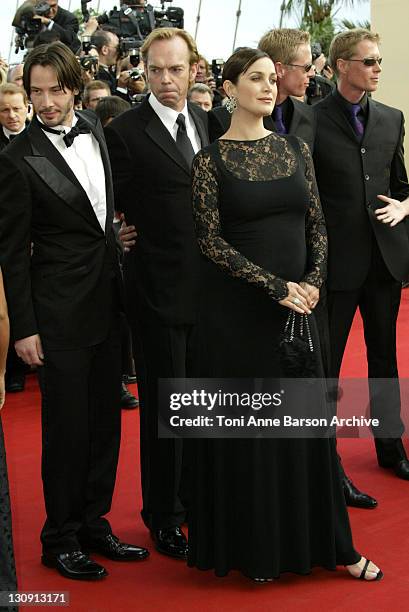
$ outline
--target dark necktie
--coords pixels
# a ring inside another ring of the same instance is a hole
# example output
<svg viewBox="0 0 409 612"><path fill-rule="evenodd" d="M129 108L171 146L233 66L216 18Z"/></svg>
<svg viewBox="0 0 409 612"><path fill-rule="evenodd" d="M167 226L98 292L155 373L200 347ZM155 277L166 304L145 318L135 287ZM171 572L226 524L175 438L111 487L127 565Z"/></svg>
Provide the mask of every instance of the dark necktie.
<svg viewBox="0 0 409 612"><path fill-rule="evenodd" d="M278 105L274 107L273 116L277 132L278 133L282 135L288 133L287 129L284 122L283 115L283 109L281 105Z"/></svg>
<svg viewBox="0 0 409 612"><path fill-rule="evenodd" d="M13 141L12 140L17 137L17 134L10 134L9 137L9 141Z"/></svg>
<svg viewBox="0 0 409 612"><path fill-rule="evenodd" d="M63 139L66 147L70 147L75 139L78 135L83 134L90 133L91 130L87 122L79 118L76 125L66 134L64 135ZM64 131L56 130L44 124L40 124L41 129L47 132L55 134L60 135L64 134Z"/></svg>
<svg viewBox="0 0 409 612"><path fill-rule="evenodd" d="M362 109L360 104L350 104L349 107L351 124L358 138L362 139L365 129L364 123L358 115Z"/></svg>
<svg viewBox="0 0 409 612"><path fill-rule="evenodd" d="M190 169L195 153L192 144L187 134L184 114L180 113L177 118L176 122L178 125L178 129L176 137L176 144L183 156L186 160Z"/></svg>

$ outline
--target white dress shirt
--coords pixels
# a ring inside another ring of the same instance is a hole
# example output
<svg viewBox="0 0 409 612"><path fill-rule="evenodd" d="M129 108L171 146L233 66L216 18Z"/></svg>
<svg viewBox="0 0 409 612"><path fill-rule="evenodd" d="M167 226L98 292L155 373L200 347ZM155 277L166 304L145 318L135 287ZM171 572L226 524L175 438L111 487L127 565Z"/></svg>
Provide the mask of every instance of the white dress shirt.
<svg viewBox="0 0 409 612"><path fill-rule="evenodd" d="M182 111L179 112L160 103L152 92L149 96L149 102L154 111L158 116L175 141L177 136L178 126L176 122L178 116L181 112L185 118L186 128L187 134L191 142L195 154L202 148L201 141L194 122L188 112L187 102L185 100L185 105Z"/></svg>
<svg viewBox="0 0 409 612"><path fill-rule="evenodd" d="M92 133L86 134L79 134L74 140L71 146L67 147L63 139L65 133L67 133L75 126L78 120L74 114L73 122L71 127L61 125L51 128L64 132L64 134L54 134L47 131L43 132L62 156L83 188L89 199L102 230L105 232L106 214L106 203L105 172L98 142ZM41 119L37 116L38 122L43 123Z"/></svg>

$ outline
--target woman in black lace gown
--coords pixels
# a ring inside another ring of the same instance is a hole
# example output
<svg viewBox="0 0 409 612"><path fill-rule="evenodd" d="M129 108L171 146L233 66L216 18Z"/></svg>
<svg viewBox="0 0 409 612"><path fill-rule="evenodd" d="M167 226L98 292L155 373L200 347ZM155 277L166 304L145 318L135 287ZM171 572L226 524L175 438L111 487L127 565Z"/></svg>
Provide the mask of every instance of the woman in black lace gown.
<svg viewBox="0 0 409 612"><path fill-rule="evenodd" d="M225 136L196 155L193 167L193 204L197 237L203 256L201 275L202 292L199 332L200 348L195 375L208 378L279 377L280 373L277 345L290 309L300 313L311 313L319 298L319 289L325 277L327 245L325 228L308 147L296 137L283 137L264 129L262 118L272 112L276 94L276 78L272 61L261 51L243 48L230 58L224 68L224 87L237 106L233 113L231 126ZM382 576L377 567L354 551L347 512L338 472L334 441L326 439L236 439L188 440L192 473L189 510L189 566L213 570L221 577L234 568L254 579L264 581L277 577L283 572L309 573L314 565L334 570L338 564L346 565L353 576L373 580Z"/></svg>
<svg viewBox="0 0 409 612"><path fill-rule="evenodd" d="M7 471L3 433L0 418L0 591L11 591L16 590L16 577L12 541L10 503L8 485ZM4 294L2 275L0 269L0 411L3 406L5 397L5 383L4 379L9 333L9 329L6 302Z"/></svg>

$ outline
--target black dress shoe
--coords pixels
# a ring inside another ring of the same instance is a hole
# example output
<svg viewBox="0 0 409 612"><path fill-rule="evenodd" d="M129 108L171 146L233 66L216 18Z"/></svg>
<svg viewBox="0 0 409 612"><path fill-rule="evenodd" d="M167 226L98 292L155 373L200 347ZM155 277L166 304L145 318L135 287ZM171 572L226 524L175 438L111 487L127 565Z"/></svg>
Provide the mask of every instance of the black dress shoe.
<svg viewBox="0 0 409 612"><path fill-rule="evenodd" d="M171 527L171 528L151 530L151 535L154 541L156 550L161 553L176 558L185 559L187 558L188 546L187 540L180 527Z"/></svg>
<svg viewBox="0 0 409 612"><path fill-rule="evenodd" d="M124 383L122 383L121 388L121 397L120 395L121 408L126 409L133 409L139 406L139 402L137 398L135 398L135 396L131 394L127 388Z"/></svg>
<svg viewBox="0 0 409 612"><path fill-rule="evenodd" d="M6 391L10 393L20 392L24 391L25 385L25 374L15 374L8 377L6 376Z"/></svg>
<svg viewBox="0 0 409 612"><path fill-rule="evenodd" d="M74 552L55 554L43 553L41 561L46 567L55 568L63 576L67 578L79 580L98 580L103 578L109 574L105 568L94 561L86 554L79 550Z"/></svg>
<svg viewBox="0 0 409 612"><path fill-rule="evenodd" d="M358 490L349 478L343 476L342 482L346 505L351 507L355 507L367 509L372 509L377 507L377 500L370 496Z"/></svg>
<svg viewBox="0 0 409 612"><path fill-rule="evenodd" d="M397 476L405 480L409 480L409 461L401 439L376 439L375 441L378 457L378 462L381 467L388 468L392 468Z"/></svg>
<svg viewBox="0 0 409 612"><path fill-rule="evenodd" d="M118 538L111 533L103 538L84 542L83 545L84 549L96 552L112 560L119 561L130 561L146 559L149 555L149 551L144 548L122 542Z"/></svg>

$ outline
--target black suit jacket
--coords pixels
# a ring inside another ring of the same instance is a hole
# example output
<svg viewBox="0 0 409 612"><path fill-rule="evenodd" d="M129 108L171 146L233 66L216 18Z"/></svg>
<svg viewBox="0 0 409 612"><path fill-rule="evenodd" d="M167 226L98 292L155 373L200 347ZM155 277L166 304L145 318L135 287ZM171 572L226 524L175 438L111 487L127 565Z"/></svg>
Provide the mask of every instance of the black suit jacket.
<svg viewBox="0 0 409 612"><path fill-rule="evenodd" d="M54 24L52 29L60 35L60 40L69 47L74 53L77 52L80 46L80 42L77 35L79 30L79 22L75 15L59 6L55 17L53 20Z"/></svg>
<svg viewBox="0 0 409 612"><path fill-rule="evenodd" d="M13 336L16 340L39 333L43 342L48 348L65 349L91 346L105 340L110 327L116 287L120 281L116 240L112 230L113 210L113 192L110 166L102 129L94 113L85 111L81 115L89 122L92 132L99 142L105 172L107 208L106 228L103 232L86 193L65 161L41 129L37 120L33 120L28 129L12 142L0 155L0 264L3 271ZM30 253L31 242L33 246L32 257Z"/></svg>
<svg viewBox="0 0 409 612"><path fill-rule="evenodd" d="M150 105L147 97L141 105L122 114L109 124L105 130L113 171L116 208L125 214L127 223L135 225L138 233L135 246L127 256L129 262L136 269L135 288L138 305L146 315L169 325L189 324L195 322L197 306L199 251L194 229L191 199L191 171L172 137ZM195 104L188 104L189 112L194 121L203 146L208 145L207 124L207 114Z"/></svg>
<svg viewBox="0 0 409 612"><path fill-rule="evenodd" d="M6 137L4 133L1 124L0 126L0 151L2 151L10 142L8 138Z"/></svg>
<svg viewBox="0 0 409 612"><path fill-rule="evenodd" d="M289 134L298 136L307 143L311 151L313 152L315 136L315 117L312 108L297 99L290 97L293 107L292 119L289 128ZM225 107L215 107L209 114L209 130L210 140L214 141L225 133L230 126L231 116ZM264 117L264 125L267 130L276 131L275 123L271 115Z"/></svg>
<svg viewBox="0 0 409 612"><path fill-rule="evenodd" d="M396 280L404 280L409 275L409 242L405 221L392 228L377 221L374 211L386 205L376 198L380 193L403 201L409 194L409 188L403 155L404 118L401 111L368 98L368 117L363 140L360 144L336 95L330 95L314 107L317 118L317 130L314 153L314 164L323 209L326 219L329 243L328 286L330 290L353 290L361 286L367 276L371 261L372 241L374 235L389 271Z"/></svg>

